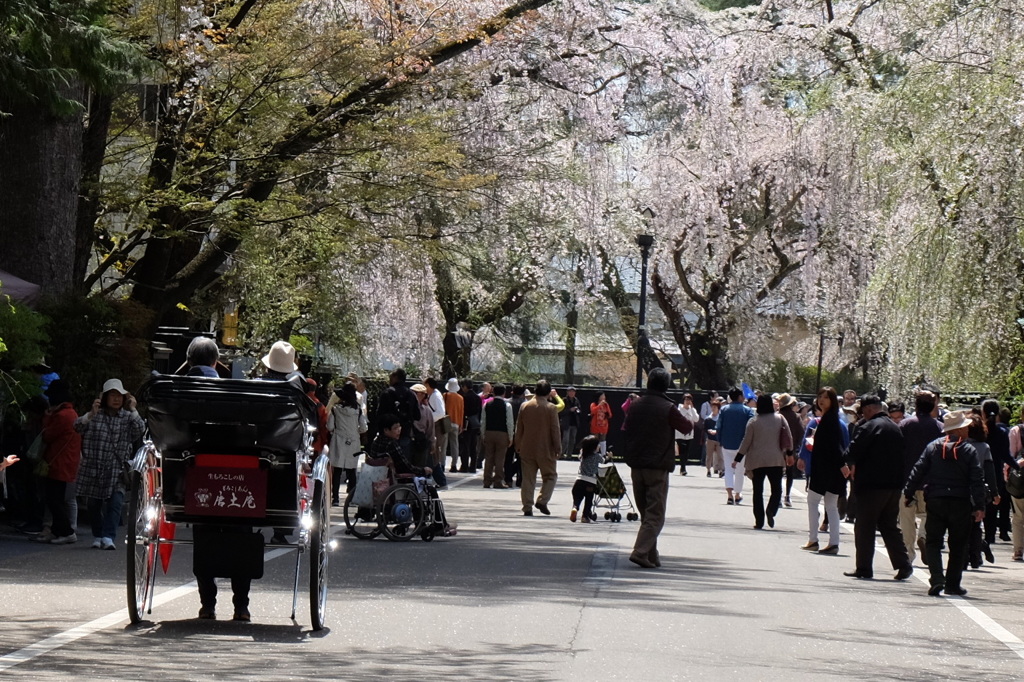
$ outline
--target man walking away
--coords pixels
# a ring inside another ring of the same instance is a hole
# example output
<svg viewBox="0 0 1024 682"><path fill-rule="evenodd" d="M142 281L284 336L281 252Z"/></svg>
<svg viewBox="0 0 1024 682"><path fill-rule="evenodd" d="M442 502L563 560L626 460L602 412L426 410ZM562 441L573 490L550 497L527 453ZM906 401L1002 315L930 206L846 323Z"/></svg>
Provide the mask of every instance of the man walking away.
<svg viewBox="0 0 1024 682"><path fill-rule="evenodd" d="M932 415L936 407L936 395L930 391L922 390L915 395L915 412L913 416L903 419L899 425L904 437L904 481L909 477L910 473L927 445L942 435L942 423ZM925 534L926 508L923 491L916 491L913 505L900 505L899 521L905 545L911 562L916 558L915 549L920 551L922 563L926 562L925 551Z"/></svg>
<svg viewBox="0 0 1024 682"><path fill-rule="evenodd" d="M876 529L880 532L897 580L905 580L912 575L913 569L898 525L901 490L904 482L903 460L904 440L901 430L888 416L878 395L870 394L861 397L861 407L864 418L849 447L846 457L858 502L858 510L855 525L856 569L843 575L865 579L872 579Z"/></svg>
<svg viewBox="0 0 1024 682"><path fill-rule="evenodd" d="M924 488L927 508L926 535L927 564L931 573L929 595L937 596L944 591L949 595L964 596L967 592L961 586L961 578L967 559L967 545L972 517L977 521L983 519L986 499L983 471L975 448L966 440L969 423L966 413L957 412L947 414L943 427L944 436L929 444L912 470L904 491L907 505L913 504L915 491ZM948 563L944 575L941 557L941 547L948 531Z"/></svg>
<svg viewBox="0 0 1024 682"><path fill-rule="evenodd" d="M643 568L655 568L661 565L657 544L658 537L664 525L669 480L675 461L674 435L676 431L685 434L693 431L693 423L681 414L666 393L671 383L669 372L661 367L651 370L648 376L647 391L631 405L625 424L626 464L630 466L634 497L641 516L641 523L629 561Z"/></svg>
<svg viewBox="0 0 1024 682"><path fill-rule="evenodd" d="M557 461L561 448L558 413L558 408L547 399L552 389L548 381L542 380L536 384L534 397L521 406L515 427L514 440L516 449L519 453L522 473L521 496L523 515L532 516L534 506L545 515L550 515L548 504L552 496L557 478ZM535 502L533 498L538 470L542 477L542 489Z"/></svg>

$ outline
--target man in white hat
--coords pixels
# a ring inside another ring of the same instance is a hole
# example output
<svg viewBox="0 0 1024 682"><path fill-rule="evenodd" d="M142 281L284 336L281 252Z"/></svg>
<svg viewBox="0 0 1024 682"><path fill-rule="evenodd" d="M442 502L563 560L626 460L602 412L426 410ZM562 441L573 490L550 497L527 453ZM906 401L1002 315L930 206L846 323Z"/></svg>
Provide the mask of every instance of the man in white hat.
<svg viewBox="0 0 1024 682"><path fill-rule="evenodd" d="M986 500L983 470L976 449L966 440L969 423L968 415L963 412L948 413L943 426L943 436L929 443L911 472L904 489L905 504L910 507L914 502L914 492L924 488L927 511L926 530L926 546L927 564L931 573L929 595L937 596L944 591L947 595L962 596L967 592L961 586L961 578L967 559L967 547L972 519L979 522L983 517ZM944 575L941 558L941 547L948 531L948 562Z"/></svg>

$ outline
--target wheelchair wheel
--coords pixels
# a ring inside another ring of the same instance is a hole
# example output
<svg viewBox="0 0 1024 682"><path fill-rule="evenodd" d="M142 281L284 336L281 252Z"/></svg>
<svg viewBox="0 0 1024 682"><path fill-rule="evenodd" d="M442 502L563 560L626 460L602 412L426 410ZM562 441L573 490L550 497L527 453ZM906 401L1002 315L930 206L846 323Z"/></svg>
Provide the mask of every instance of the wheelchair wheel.
<svg viewBox="0 0 1024 682"><path fill-rule="evenodd" d="M343 510L344 519L348 533L360 539L372 539L381 533L381 515L375 507L358 507L352 503L352 494L348 494L345 499Z"/></svg>
<svg viewBox="0 0 1024 682"><path fill-rule="evenodd" d="M381 508L382 520L381 529L385 536L391 541L406 541L419 534L427 513L423 497L419 494L413 485L405 484L398 484L388 489L383 498Z"/></svg>
<svg viewBox="0 0 1024 682"><path fill-rule="evenodd" d="M310 597L311 627L315 631L323 630L327 605L328 557L330 526L330 507L325 484L321 481L316 481L312 503L312 520L310 554L310 579L309 583Z"/></svg>
<svg viewBox="0 0 1024 682"><path fill-rule="evenodd" d="M154 488L152 476L133 471L131 477L129 512L129 528L126 539L127 572L126 570L129 619L133 624L141 621L145 612L155 577L158 556L159 530L161 511L161 503Z"/></svg>

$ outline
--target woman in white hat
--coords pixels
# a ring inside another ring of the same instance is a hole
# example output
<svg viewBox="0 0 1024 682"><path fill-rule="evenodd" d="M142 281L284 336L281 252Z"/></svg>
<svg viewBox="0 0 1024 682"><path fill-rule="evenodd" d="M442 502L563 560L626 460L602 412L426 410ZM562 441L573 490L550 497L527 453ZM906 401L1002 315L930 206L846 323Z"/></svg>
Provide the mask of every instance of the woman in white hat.
<svg viewBox="0 0 1024 682"><path fill-rule="evenodd" d="M87 499L94 539L93 549L115 550L114 541L119 523L127 482L124 475L127 463L134 453L136 443L141 440L145 427L143 420L136 410L136 399L125 390L120 379L110 379L104 383L101 395L95 399L90 412L75 420L75 428L82 436L82 460L77 479L77 494Z"/></svg>

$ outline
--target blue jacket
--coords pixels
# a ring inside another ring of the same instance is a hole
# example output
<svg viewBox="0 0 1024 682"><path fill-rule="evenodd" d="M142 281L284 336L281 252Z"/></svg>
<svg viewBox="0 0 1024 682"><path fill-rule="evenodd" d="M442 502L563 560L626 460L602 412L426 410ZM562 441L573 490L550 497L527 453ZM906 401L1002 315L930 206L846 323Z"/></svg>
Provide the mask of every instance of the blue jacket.
<svg viewBox="0 0 1024 682"><path fill-rule="evenodd" d="M719 416L716 425L717 437L723 449L736 450L741 445L745 432L747 422L754 417L754 411L741 403L731 402L720 410Z"/></svg>

